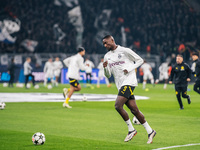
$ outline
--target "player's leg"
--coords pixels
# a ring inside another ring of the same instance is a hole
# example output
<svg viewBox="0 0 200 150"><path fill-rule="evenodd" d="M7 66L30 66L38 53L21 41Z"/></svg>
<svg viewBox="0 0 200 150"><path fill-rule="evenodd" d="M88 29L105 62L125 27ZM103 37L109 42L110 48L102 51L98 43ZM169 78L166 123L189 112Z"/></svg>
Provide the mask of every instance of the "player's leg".
<svg viewBox="0 0 200 150"><path fill-rule="evenodd" d="M166 89L167 87L168 79L165 79L165 82L163 88Z"/></svg>
<svg viewBox="0 0 200 150"><path fill-rule="evenodd" d="M146 77L145 79L143 75L143 89L147 88L146 87L146 80L147 82Z"/></svg>
<svg viewBox="0 0 200 150"><path fill-rule="evenodd" d="M183 106L181 98L181 88L176 86L175 84L176 95L180 108L180 109L184 109Z"/></svg>
<svg viewBox="0 0 200 150"><path fill-rule="evenodd" d="M89 73L89 81L90 85L92 81L92 75L93 74Z"/></svg>
<svg viewBox="0 0 200 150"><path fill-rule="evenodd" d="M69 101L71 97L75 91L80 91L81 90L81 86L78 81L74 79L70 79L70 89L68 89L67 94L68 94L66 99L64 103L63 102L63 107L71 108L73 107L69 106Z"/></svg>
<svg viewBox="0 0 200 150"><path fill-rule="evenodd" d="M149 144L153 142L153 139L156 134L156 131L152 129L148 123L145 119L144 115L140 112L138 108L134 97L132 97L133 99L128 100L126 103L127 106L131 111L134 115L140 122L146 130L148 134L148 139L147 143Z"/></svg>
<svg viewBox="0 0 200 150"><path fill-rule="evenodd" d="M86 75L86 83L89 83L89 77L88 79L89 74L87 72Z"/></svg>
<svg viewBox="0 0 200 150"><path fill-rule="evenodd" d="M98 73L97 85L97 88L100 88L100 81L101 77Z"/></svg>
<svg viewBox="0 0 200 150"><path fill-rule="evenodd" d="M47 73L45 73L44 81L43 85L46 87L48 80L49 77Z"/></svg>
<svg viewBox="0 0 200 150"><path fill-rule="evenodd" d="M152 85L154 85L154 78L152 73L149 74L149 78L150 80Z"/></svg>
<svg viewBox="0 0 200 150"><path fill-rule="evenodd" d="M133 138L137 133L137 132L134 128L129 118L128 114L124 109L123 107L125 103L126 103L128 99L122 96L118 95L115 103L115 108L117 111L121 116L126 123L128 127L128 135L126 137L124 141L127 142Z"/></svg>
<svg viewBox="0 0 200 150"><path fill-rule="evenodd" d="M29 75L26 75L25 78L25 88L27 88L27 86Z"/></svg>
<svg viewBox="0 0 200 150"><path fill-rule="evenodd" d="M105 79L107 87L111 87L111 85L107 77L105 77Z"/></svg>
<svg viewBox="0 0 200 150"><path fill-rule="evenodd" d="M70 89L66 89L68 90L67 93L67 97L64 103L63 102L63 107L72 108L69 104L69 101L75 90L75 87L72 85L70 85Z"/></svg>
<svg viewBox="0 0 200 150"><path fill-rule="evenodd" d="M32 83L34 87L35 85L35 79L34 75L31 74L30 76L32 77Z"/></svg>
<svg viewBox="0 0 200 150"><path fill-rule="evenodd" d="M200 94L200 80L197 80L194 85L193 90L199 94Z"/></svg>
<svg viewBox="0 0 200 150"><path fill-rule="evenodd" d="M190 97L191 96L187 95L187 86L183 87L182 88L182 96L183 98L187 98L188 104L192 103L191 102Z"/></svg>

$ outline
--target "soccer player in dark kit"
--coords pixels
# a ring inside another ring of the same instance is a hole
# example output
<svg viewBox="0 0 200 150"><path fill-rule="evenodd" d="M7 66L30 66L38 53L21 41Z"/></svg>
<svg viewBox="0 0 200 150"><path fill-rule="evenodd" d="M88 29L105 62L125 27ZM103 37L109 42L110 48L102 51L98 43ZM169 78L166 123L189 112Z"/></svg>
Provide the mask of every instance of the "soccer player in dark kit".
<svg viewBox="0 0 200 150"><path fill-rule="evenodd" d="M177 99L180 106L180 110L184 109L181 98L181 92L183 98L187 98L188 104L192 103L191 102L190 97L191 96L187 95L187 89L188 83L190 80L191 74L191 70L188 64L184 62L183 61L183 56L179 54L178 54L176 58L176 64L173 66L169 80L169 84L172 84L173 78L175 77L174 81L176 94Z"/></svg>
<svg viewBox="0 0 200 150"><path fill-rule="evenodd" d="M195 92L198 92L196 93L200 94L200 66L199 53L197 52L192 54L192 58L195 64L195 68L194 72L195 74L194 75L196 79L194 86L194 88L193 88Z"/></svg>

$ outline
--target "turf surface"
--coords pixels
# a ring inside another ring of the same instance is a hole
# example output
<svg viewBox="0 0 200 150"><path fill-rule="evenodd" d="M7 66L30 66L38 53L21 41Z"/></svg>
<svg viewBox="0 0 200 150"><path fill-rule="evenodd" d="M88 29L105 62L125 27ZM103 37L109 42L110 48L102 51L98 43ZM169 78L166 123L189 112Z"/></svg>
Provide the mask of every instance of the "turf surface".
<svg viewBox="0 0 200 150"><path fill-rule="evenodd" d="M60 149L72 150L76 149L89 150L97 149L102 150L148 150L162 147L166 147L176 145L182 145L196 143L200 143L200 128L200 96L192 90L192 85L189 85L189 89L188 93L191 97L192 104L188 105L186 99L182 99L185 110L180 110L175 95L173 85L168 85L168 90L163 90L163 84L159 84L154 87L147 85L148 91L142 90L142 84L134 90L135 95L146 96L151 98L148 100L141 100L137 101L138 106L146 118L151 127L157 131L157 133L152 144L147 145L147 134L142 125L134 125L138 132L138 134L130 141L126 143L123 141L128 131L127 126L114 108L114 102L71 102L72 109L63 108L61 102L41 102L35 103L31 102L21 103L6 103L6 109L0 111L0 150L30 150L34 149L41 150ZM62 93L62 88L67 85L59 85L61 86L49 90L41 86L38 90L31 88L32 89L2 87L0 83L0 92L43 92ZM117 90L114 84L111 88L107 88L105 85L98 88L91 89L90 87L85 87L82 84L82 89L80 93L116 94L117 94ZM46 138L45 144L41 146L36 146L32 144L31 137L36 132L41 132L45 134ZM190 150L200 150L200 145L187 147L174 148L172 149ZM125 107L129 114L131 121L133 116L127 108Z"/></svg>

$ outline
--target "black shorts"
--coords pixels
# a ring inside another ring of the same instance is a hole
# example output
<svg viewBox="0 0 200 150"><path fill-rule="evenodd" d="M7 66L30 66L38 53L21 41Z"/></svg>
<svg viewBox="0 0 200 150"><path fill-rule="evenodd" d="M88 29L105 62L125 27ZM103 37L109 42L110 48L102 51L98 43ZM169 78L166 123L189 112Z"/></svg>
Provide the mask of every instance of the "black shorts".
<svg viewBox="0 0 200 150"><path fill-rule="evenodd" d="M177 86L175 85L176 94L181 93L181 92L187 94L187 86Z"/></svg>
<svg viewBox="0 0 200 150"><path fill-rule="evenodd" d="M69 78L69 81L70 85L74 86L72 87L77 87L79 84L79 82L75 79Z"/></svg>
<svg viewBox="0 0 200 150"><path fill-rule="evenodd" d="M135 101L135 98L133 92L135 88L135 87L129 85L125 85L121 87L118 93L119 96L122 96L128 99L134 99Z"/></svg>

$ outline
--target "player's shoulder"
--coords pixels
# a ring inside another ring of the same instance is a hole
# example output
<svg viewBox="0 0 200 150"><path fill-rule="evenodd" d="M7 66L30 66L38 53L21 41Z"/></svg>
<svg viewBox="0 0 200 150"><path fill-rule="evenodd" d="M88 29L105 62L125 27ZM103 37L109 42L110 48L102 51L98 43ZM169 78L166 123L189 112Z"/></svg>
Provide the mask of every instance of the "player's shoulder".
<svg viewBox="0 0 200 150"><path fill-rule="evenodd" d="M187 67L189 67L189 66L186 62L182 63Z"/></svg>
<svg viewBox="0 0 200 150"><path fill-rule="evenodd" d="M120 51L126 51L124 52L132 51L130 48L118 45L119 52Z"/></svg>

